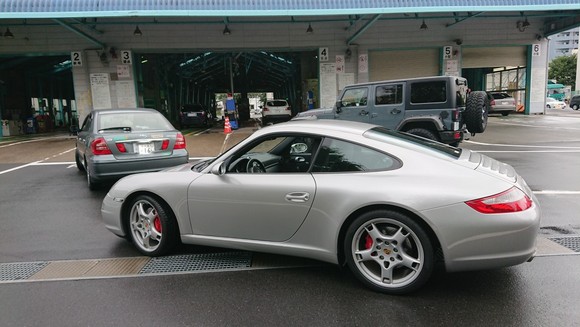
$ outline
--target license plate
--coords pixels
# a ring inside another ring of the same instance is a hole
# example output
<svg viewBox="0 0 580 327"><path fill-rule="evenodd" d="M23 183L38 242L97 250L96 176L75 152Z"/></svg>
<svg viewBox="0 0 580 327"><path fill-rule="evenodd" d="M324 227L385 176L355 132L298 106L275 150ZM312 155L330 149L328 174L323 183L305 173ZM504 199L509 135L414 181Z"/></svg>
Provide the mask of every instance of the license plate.
<svg viewBox="0 0 580 327"><path fill-rule="evenodd" d="M509 102L502 102L502 105L509 105Z"/></svg>
<svg viewBox="0 0 580 327"><path fill-rule="evenodd" d="M149 154L153 152L154 150L154 146L152 143L149 143L145 144L139 144L138 146L138 150L139 154Z"/></svg>
<svg viewBox="0 0 580 327"><path fill-rule="evenodd" d="M187 116L190 117L196 117L197 115L197 113L187 113Z"/></svg>

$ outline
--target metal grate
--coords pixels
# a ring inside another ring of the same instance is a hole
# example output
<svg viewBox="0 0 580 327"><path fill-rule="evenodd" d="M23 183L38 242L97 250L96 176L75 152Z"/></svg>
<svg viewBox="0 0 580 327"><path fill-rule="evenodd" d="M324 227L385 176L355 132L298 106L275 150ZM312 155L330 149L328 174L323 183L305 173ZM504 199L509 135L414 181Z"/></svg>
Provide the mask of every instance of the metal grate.
<svg viewBox="0 0 580 327"><path fill-rule="evenodd" d="M26 280L46 266L49 262L26 262L24 263L8 263L0 264L0 281Z"/></svg>
<svg viewBox="0 0 580 327"><path fill-rule="evenodd" d="M200 271L238 269L247 268L251 267L252 255L250 252L227 252L225 253L214 253L187 255L182 255L153 258L140 270L139 274L168 273L179 272Z"/></svg>
<svg viewBox="0 0 580 327"><path fill-rule="evenodd" d="M580 236L574 236L570 237L563 237L549 238L550 240L563 246L576 252L580 252Z"/></svg>

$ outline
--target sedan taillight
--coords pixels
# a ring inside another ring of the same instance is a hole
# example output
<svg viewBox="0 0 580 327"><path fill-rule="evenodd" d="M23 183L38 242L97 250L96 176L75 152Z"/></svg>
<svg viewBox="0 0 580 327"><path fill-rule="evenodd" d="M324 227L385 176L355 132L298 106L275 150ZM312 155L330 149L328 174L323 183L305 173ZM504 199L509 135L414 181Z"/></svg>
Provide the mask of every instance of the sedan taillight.
<svg viewBox="0 0 580 327"><path fill-rule="evenodd" d="M92 153L95 155L104 155L113 154L107 145L107 144L104 138L100 137L92 141L90 145Z"/></svg>
<svg viewBox="0 0 580 327"><path fill-rule="evenodd" d="M485 214L508 213L523 211L531 207L532 205L532 201L523 191L513 186L511 189L495 195L465 202L469 206L479 212Z"/></svg>
<svg viewBox="0 0 580 327"><path fill-rule="evenodd" d="M161 150L167 150L167 149L169 145L169 141L168 139L164 139L162 142L162 145Z"/></svg>
<svg viewBox="0 0 580 327"><path fill-rule="evenodd" d="M174 147L174 149L185 149L186 147L186 142L184 137L181 133L177 133L176 137L176 141Z"/></svg>
<svg viewBox="0 0 580 327"><path fill-rule="evenodd" d="M116 143L116 146L119 151L119 152L123 153L127 152L125 145L122 143Z"/></svg>

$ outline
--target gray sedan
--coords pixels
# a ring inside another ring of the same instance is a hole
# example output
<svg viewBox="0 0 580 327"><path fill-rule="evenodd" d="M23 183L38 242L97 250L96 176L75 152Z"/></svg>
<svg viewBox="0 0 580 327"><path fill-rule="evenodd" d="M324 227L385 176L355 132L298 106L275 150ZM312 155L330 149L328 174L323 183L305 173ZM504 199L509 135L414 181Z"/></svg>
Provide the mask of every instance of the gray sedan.
<svg viewBox="0 0 580 327"><path fill-rule="evenodd" d="M136 108L134 109L114 109L94 110L85 119L82 126L77 135L75 154L76 164L79 170L86 172L87 183L91 190L97 188L101 182L112 181L133 173L158 171L168 167L180 165L188 162L189 157L186 148L185 139L162 114L152 109Z"/></svg>
<svg viewBox="0 0 580 327"><path fill-rule="evenodd" d="M512 167L484 155L411 135L387 130L379 126L347 121L301 120L271 126L261 129L219 157L153 173L128 176L116 183L103 200L102 214L106 228L118 235L128 238L144 255L157 256L169 253L178 242L210 246L226 247L306 257L337 264L346 264L363 283L374 290L391 294L403 294L417 289L428 280L438 262L451 271L496 268L519 264L531 260L535 254L540 215L539 206L530 189Z"/></svg>

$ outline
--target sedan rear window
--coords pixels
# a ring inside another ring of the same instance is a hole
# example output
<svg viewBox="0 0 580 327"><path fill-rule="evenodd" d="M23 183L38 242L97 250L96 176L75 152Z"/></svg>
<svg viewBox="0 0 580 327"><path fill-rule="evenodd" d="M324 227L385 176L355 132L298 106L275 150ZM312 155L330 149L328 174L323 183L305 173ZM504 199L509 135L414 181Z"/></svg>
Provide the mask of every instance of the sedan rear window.
<svg viewBox="0 0 580 327"><path fill-rule="evenodd" d="M160 113L150 112L125 112L121 113L102 113L98 115L97 128L99 130L109 130L114 131L115 129L124 130L136 130L140 131L153 130L173 130L174 128Z"/></svg>

